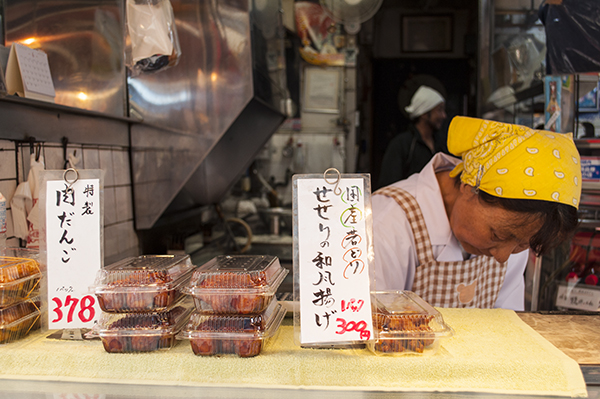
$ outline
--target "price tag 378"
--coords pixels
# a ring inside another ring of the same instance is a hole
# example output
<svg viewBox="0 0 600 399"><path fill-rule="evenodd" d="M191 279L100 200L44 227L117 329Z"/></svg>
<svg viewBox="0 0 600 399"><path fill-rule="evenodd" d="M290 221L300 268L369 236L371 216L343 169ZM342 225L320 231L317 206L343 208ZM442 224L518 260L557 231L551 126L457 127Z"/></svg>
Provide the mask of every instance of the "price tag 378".
<svg viewBox="0 0 600 399"><path fill-rule="evenodd" d="M51 308L55 317L52 321L54 323L61 322L72 323L73 321L86 323L94 319L96 313L94 307L96 301L95 297L91 295L87 295L79 298L69 295L63 298L55 297L51 298L52 303Z"/></svg>

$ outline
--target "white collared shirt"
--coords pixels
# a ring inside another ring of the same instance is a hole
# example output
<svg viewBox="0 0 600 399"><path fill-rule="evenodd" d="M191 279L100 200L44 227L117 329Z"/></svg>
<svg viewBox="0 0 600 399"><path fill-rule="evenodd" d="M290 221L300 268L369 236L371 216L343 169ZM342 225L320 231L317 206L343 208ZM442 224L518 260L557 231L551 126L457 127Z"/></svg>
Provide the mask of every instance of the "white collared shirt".
<svg viewBox="0 0 600 399"><path fill-rule="evenodd" d="M403 210L393 199L382 195L372 196L374 250L374 289L379 290L411 290L418 261L412 230ZM401 188L414 196L421 209L430 238L434 257L439 261L462 261L463 257L460 244L452 233L435 173L440 171L453 169L461 160L438 152L422 171L392 185ZM509 256L505 279L494 307L518 310L524 310L524 273L528 258L529 250Z"/></svg>

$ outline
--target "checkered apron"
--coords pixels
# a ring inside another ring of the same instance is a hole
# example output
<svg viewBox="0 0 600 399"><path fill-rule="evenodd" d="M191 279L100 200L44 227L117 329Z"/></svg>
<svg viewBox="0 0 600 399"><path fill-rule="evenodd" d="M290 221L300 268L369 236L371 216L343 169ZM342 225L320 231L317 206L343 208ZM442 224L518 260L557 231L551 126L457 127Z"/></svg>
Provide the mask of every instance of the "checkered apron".
<svg viewBox="0 0 600 399"><path fill-rule="evenodd" d="M499 263L493 257L483 256L478 256L465 261L440 262L435 260L429 236L421 210L414 197L400 188L388 186L375 192L374 195L384 195L393 199L400 205L405 212L410 223L414 236L418 261L412 290L431 305L439 307L470 308L493 308L506 273L506 263Z"/></svg>

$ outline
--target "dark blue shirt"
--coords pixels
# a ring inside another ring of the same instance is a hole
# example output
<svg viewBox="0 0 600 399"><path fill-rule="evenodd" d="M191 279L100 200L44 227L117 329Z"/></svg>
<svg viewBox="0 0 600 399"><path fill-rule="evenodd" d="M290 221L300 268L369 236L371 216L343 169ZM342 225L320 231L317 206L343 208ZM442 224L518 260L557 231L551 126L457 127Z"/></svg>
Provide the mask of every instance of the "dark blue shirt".
<svg viewBox="0 0 600 399"><path fill-rule="evenodd" d="M431 151L420 135L414 124L410 124L408 130L399 134L391 140L386 150L383 158L381 171L379 176L378 187L382 187L407 178L414 173L420 172L423 168L431 159L435 153L440 152L449 153L447 147L447 137L445 132L439 131L434 134L434 152Z"/></svg>

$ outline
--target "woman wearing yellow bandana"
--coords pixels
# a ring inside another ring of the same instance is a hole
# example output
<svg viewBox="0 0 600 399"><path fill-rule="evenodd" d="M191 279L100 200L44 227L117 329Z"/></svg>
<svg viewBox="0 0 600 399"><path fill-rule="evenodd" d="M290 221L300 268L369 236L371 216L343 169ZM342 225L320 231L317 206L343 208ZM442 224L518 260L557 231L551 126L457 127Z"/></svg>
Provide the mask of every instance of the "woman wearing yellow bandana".
<svg viewBox="0 0 600 399"><path fill-rule="evenodd" d="M499 307L522 310L524 306L524 272L530 248L539 255L555 247L572 233L577 224L577 212L581 191L581 173L578 152L570 135L536 130L521 126L466 117L454 117L448 132L448 150L461 159L438 153L421 172L377 191L372 199L375 258L375 290L397 289L414 291L436 307Z"/></svg>

